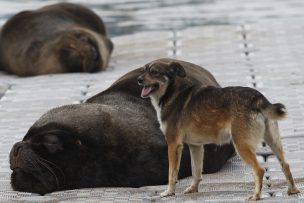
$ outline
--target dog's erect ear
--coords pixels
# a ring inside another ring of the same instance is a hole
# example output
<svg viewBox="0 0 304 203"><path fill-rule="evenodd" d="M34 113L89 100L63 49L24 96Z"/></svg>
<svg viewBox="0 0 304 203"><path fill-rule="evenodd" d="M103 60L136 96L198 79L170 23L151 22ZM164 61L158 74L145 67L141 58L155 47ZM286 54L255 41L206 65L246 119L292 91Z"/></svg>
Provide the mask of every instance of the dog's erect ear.
<svg viewBox="0 0 304 203"><path fill-rule="evenodd" d="M186 75L186 73L184 69L181 64L180 64L176 62L171 62L169 65L170 71L174 72L175 74L181 77L185 77Z"/></svg>

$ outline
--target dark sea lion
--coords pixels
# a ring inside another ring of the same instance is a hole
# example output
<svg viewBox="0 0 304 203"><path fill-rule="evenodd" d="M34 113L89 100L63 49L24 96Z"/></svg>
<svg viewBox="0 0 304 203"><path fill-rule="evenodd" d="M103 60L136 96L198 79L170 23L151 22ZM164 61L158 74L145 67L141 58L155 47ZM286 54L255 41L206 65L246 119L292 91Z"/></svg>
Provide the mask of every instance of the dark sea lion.
<svg viewBox="0 0 304 203"><path fill-rule="evenodd" d="M69 3L60 3L43 7L37 10L20 12L7 21L2 28L0 35L0 68L10 73L22 76L28 76L53 73L78 72L94 72L102 70L108 66L109 60L113 47L111 40L107 38L104 23L94 12L83 6Z"/></svg>
<svg viewBox="0 0 304 203"><path fill-rule="evenodd" d="M141 89L137 84L137 78L142 72L142 67L124 75L106 90L90 98L84 104L68 105L50 110L34 123L21 142L16 143L13 147L10 154L10 165L13 172L11 176L11 184L14 190L43 194L59 190L93 187L139 187L149 185L156 185L167 184L168 173L167 145L158 123L155 112L149 100L142 99L140 95ZM214 145L207 145L205 150L204 173L212 173L218 171L234 153L233 145L225 145L221 147ZM200 67L189 63L180 61L192 79L205 84L219 86L211 74ZM189 150L185 147L183 154L179 178L187 177L191 175ZM174 59L159 59L166 63Z"/></svg>

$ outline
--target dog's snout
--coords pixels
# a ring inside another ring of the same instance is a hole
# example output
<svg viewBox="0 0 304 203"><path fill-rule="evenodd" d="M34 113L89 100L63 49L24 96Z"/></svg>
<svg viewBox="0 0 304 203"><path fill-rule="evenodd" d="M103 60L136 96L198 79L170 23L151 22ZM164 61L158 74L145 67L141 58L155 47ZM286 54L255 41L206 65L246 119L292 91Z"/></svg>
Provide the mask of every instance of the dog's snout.
<svg viewBox="0 0 304 203"><path fill-rule="evenodd" d="M143 77L144 76L139 76L137 80L139 85L143 85L144 80Z"/></svg>
<svg viewBox="0 0 304 203"><path fill-rule="evenodd" d="M13 155L16 156L17 156L19 152L23 145L23 143L21 142L19 142L15 144L13 148Z"/></svg>

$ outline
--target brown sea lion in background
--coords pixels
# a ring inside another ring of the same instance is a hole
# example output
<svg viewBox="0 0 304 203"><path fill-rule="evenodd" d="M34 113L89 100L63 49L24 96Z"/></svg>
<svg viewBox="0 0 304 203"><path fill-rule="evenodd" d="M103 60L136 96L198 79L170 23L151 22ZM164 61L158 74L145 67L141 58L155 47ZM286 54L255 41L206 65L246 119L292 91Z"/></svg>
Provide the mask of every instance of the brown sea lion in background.
<svg viewBox="0 0 304 203"><path fill-rule="evenodd" d="M52 5L46 6L36 10L20 12L7 21L2 28L0 35L0 68L10 73L22 76L29 76L54 73L77 72L96 72L105 69L108 65L110 56L113 49L113 45L110 39L106 37L106 31L103 21L92 11L84 6L68 3L60 3Z"/></svg>
<svg viewBox="0 0 304 203"><path fill-rule="evenodd" d="M140 97L141 87L137 85L137 78L142 72L142 67L125 74L106 90L90 98L83 104L68 105L52 109L45 114L34 123L21 142L16 143L13 147L10 154L10 166L13 171L11 178L11 184L14 190L44 194L59 190L95 187L136 187L167 184L168 172L167 144L159 126L155 111L149 100ZM220 147L213 145L205 145L204 173L212 173L218 171L234 153L233 145L229 144ZM202 68L190 63L179 61L183 66L191 79L201 84L219 86L211 74ZM190 159L189 150L185 147L180 170L179 178L183 178L191 175ZM177 60L169 59L159 59L165 63Z"/></svg>

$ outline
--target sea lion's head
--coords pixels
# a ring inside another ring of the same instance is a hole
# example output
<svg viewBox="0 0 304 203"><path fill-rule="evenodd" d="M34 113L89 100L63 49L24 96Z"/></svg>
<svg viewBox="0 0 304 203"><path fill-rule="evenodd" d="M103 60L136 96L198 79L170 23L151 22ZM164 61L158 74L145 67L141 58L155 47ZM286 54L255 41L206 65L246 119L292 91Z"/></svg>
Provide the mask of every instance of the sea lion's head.
<svg viewBox="0 0 304 203"><path fill-rule="evenodd" d="M89 30L85 29L80 29L74 30L72 29L61 34L60 38L55 42L54 48L56 52L59 63L63 66L64 72L95 72L103 70L107 67L109 61L110 55L113 49L113 45L111 41L106 37Z"/></svg>
<svg viewBox="0 0 304 203"><path fill-rule="evenodd" d="M44 128L31 128L22 141L15 143L10 153L10 167L13 172L11 176L11 184L14 190L28 192L38 193L42 195L54 191L61 190L67 188L66 182L68 177L67 170L72 169L76 162L78 163L82 155L82 143L73 132L73 129L68 129L56 124L52 124ZM68 173L74 173L78 170L71 171Z"/></svg>
<svg viewBox="0 0 304 203"><path fill-rule="evenodd" d="M116 167L112 164L124 163L120 161L109 161L121 159L121 155L116 155L122 147L112 148L115 145L121 145L126 142L120 136L125 135L124 131L128 131L123 119L119 121L118 116L122 116L122 112L115 107L109 105L95 104L83 104L67 105L55 108L50 110L44 114L33 124L20 142L15 143L10 152L10 167L12 171L11 178L11 185L14 190L18 191L36 193L43 195L55 191L88 187L107 186L113 184L113 176L107 174L112 173L118 174L117 169L121 170L119 174L125 177L123 173L124 168L120 166ZM121 183L121 178L117 178L117 182ZM131 113L127 113L129 118ZM116 122L111 121L116 118ZM125 154L126 150L121 152Z"/></svg>

